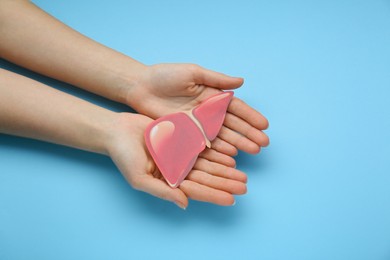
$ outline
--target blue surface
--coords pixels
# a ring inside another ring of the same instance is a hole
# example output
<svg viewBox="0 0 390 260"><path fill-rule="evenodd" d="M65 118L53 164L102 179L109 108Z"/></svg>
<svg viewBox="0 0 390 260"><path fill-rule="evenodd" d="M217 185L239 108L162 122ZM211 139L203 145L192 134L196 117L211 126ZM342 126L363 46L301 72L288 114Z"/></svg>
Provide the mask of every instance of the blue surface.
<svg viewBox="0 0 390 260"><path fill-rule="evenodd" d="M390 0L345 1L114 1L43 1L33 1L53 15L83 33L111 47L149 64L161 62L193 62L215 70L245 77L247 83L236 94L261 111L269 118L271 126L268 132L272 145L257 156L238 155L238 166L249 174L248 194L238 198L236 206L226 208L195 202L184 212L171 204L130 189L109 158L41 142L0 135L0 259L284 259L355 259L390 260ZM128 109L53 80L42 77L1 60L1 67L16 71L106 107L119 111Z"/></svg>

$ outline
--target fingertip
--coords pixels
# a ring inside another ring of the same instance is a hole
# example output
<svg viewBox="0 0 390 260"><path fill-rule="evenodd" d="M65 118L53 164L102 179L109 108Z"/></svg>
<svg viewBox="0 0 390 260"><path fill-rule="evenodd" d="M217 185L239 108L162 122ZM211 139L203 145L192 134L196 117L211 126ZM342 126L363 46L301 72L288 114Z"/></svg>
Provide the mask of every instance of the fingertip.
<svg viewBox="0 0 390 260"><path fill-rule="evenodd" d="M237 182L235 185L235 187L233 191L232 189L232 194L241 195L242 195L246 194L247 190L247 187L245 183L241 182Z"/></svg>
<svg viewBox="0 0 390 260"><path fill-rule="evenodd" d="M219 200L212 203L214 203L221 206L231 206L235 204L235 196L234 198L233 194L227 192L223 192L223 196L221 193L221 196L217 199Z"/></svg>
<svg viewBox="0 0 390 260"><path fill-rule="evenodd" d="M226 76L230 78L226 81L225 85L228 86L229 86L230 89L236 89L241 87L244 83L244 78L240 77L238 77Z"/></svg>
<svg viewBox="0 0 390 260"><path fill-rule="evenodd" d="M244 79L243 77L233 77L236 78L239 83L239 86L242 86L243 85L245 80Z"/></svg>
<svg viewBox="0 0 390 260"><path fill-rule="evenodd" d="M188 199L184 199L186 200L177 200L173 201L176 205L177 206L182 209L185 210L187 209L188 205Z"/></svg>
<svg viewBox="0 0 390 260"><path fill-rule="evenodd" d="M262 147L266 147L270 145L270 140L268 136L266 135L264 135L264 139L262 143Z"/></svg>
<svg viewBox="0 0 390 260"><path fill-rule="evenodd" d="M233 167L231 168L236 168L237 166L236 160L234 158L230 157L230 161L229 162L226 166Z"/></svg>
<svg viewBox="0 0 390 260"><path fill-rule="evenodd" d="M226 204L224 205L229 206L234 206L236 202L234 197L235 196L231 195L230 196L226 198L225 202Z"/></svg>
<svg viewBox="0 0 390 260"><path fill-rule="evenodd" d="M199 66L197 66L196 73L197 77L196 77L199 82L200 83L210 87L213 87L221 89L234 89L238 88L243 84L244 80L242 77L234 77L221 73L211 70L203 68Z"/></svg>
<svg viewBox="0 0 390 260"><path fill-rule="evenodd" d="M243 188L242 195L243 195L247 193L247 185L245 185L244 190Z"/></svg>
<svg viewBox="0 0 390 260"><path fill-rule="evenodd" d="M240 151L241 150L247 153L252 154L258 154L261 150L261 146L258 144L251 141L248 141L245 147L240 147Z"/></svg>
<svg viewBox="0 0 390 260"><path fill-rule="evenodd" d="M247 184L248 182L248 178L246 174L243 174L242 181L243 183Z"/></svg>
<svg viewBox="0 0 390 260"><path fill-rule="evenodd" d="M220 206L233 206L235 203L235 199L234 195L230 193L224 192L224 195L219 196L215 201L210 201L210 202Z"/></svg>
<svg viewBox="0 0 390 260"><path fill-rule="evenodd" d="M174 203L179 207L184 210L188 207L189 202L187 197L183 191L182 191L178 188L174 188L172 189L175 194L172 197L171 201Z"/></svg>
<svg viewBox="0 0 390 260"><path fill-rule="evenodd" d="M244 78L242 77L235 76L231 76L223 74L224 75L233 83L234 81L234 83L237 87L243 85L244 81Z"/></svg>
<svg viewBox="0 0 390 260"><path fill-rule="evenodd" d="M133 188L142 191L146 192L161 199L173 202L182 208L187 208L188 204L188 199L184 192L177 188L173 188L169 187L165 181L153 177L148 175L134 180L132 184Z"/></svg>
<svg viewBox="0 0 390 260"><path fill-rule="evenodd" d="M235 178L236 180L241 182L245 184L249 181L248 180L247 174L246 174L243 172L239 170L235 170L238 171L235 174L236 178Z"/></svg>
<svg viewBox="0 0 390 260"><path fill-rule="evenodd" d="M239 153L237 148L235 146L233 151L232 149L232 156L237 156L238 154Z"/></svg>
<svg viewBox="0 0 390 260"><path fill-rule="evenodd" d="M269 123L268 119L264 117L263 121L265 122L262 122L262 130L265 130L269 128Z"/></svg>
<svg viewBox="0 0 390 260"><path fill-rule="evenodd" d="M254 154L253 155L260 153L261 149L261 147L257 145L253 145L253 147L249 148L248 148L246 152L250 154Z"/></svg>
<svg viewBox="0 0 390 260"><path fill-rule="evenodd" d="M252 122L251 121L252 126L253 126L259 130L265 130L269 128L269 122L267 118L259 112L257 111L256 110L257 116L256 120L251 120ZM249 121L248 122L249 124Z"/></svg>

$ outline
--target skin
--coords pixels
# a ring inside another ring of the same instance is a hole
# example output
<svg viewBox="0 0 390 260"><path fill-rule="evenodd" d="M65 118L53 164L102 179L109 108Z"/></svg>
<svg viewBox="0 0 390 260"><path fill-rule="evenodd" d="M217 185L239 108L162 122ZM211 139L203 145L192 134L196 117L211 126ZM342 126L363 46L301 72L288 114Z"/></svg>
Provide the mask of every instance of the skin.
<svg viewBox="0 0 390 260"><path fill-rule="evenodd" d="M16 102L6 105L5 94L1 98L2 104L0 126L1 132L44 140L109 155L113 160L131 185L135 188L175 202L182 207L186 207L188 203L187 197L223 205L230 205L234 203L233 194L241 194L245 192L246 175L234 169L235 162L232 157L240 150L254 154L259 152L262 146L268 146L269 140L263 131L269 126L265 117L238 98L234 98L229 106L224 124L218 136L212 144L212 149L206 149L200 156L192 172L178 189L171 189L161 180L161 176L146 151L141 134L151 120L170 113L190 110L208 97L222 90L234 89L243 85L243 79L229 76L209 70L193 64L160 64L147 66L127 56L102 45L84 36L65 25L29 2L21 0L0 0L0 57L37 72L71 84L109 99L129 105L143 115L119 114L102 118L114 123L115 127L109 127L110 133L104 132L99 134L114 135L109 144L103 144L89 135L65 134L66 125L60 126L55 117L62 113L69 116L69 124L75 129L89 123L92 118L98 118L100 113L104 115L113 113L79 101L80 108L93 113L93 117L81 117L72 103L62 104L60 98L71 99L65 95L55 94L57 102L49 103L44 107L44 102ZM32 100L37 100L42 95L55 95L39 83L23 79L14 74L2 71L0 77L3 90L20 100L27 90L36 93L26 85L39 85L44 90ZM57 114L53 113L51 118L38 118L38 113L51 114L55 106ZM32 122L27 113L36 113L37 120ZM13 111L18 107L21 114L16 118ZM23 92L15 87L28 88ZM75 112L70 114L69 107ZM52 99L47 96L45 100ZM27 125L31 127L20 127Z"/></svg>
<svg viewBox="0 0 390 260"><path fill-rule="evenodd" d="M143 136L146 126L153 120L140 114L120 113L113 112L49 87L41 83L2 69L0 70L0 132L20 136L32 138L103 154L110 156L123 175L134 188L175 203L182 208L186 208L188 204L188 198L214 203L220 205L230 205L234 203L234 194L244 194L246 190L246 175L242 172L212 159L213 156L223 160L226 156L214 150L210 156L205 152L198 159L195 166L186 179L177 189L170 188L161 175L146 149Z"/></svg>

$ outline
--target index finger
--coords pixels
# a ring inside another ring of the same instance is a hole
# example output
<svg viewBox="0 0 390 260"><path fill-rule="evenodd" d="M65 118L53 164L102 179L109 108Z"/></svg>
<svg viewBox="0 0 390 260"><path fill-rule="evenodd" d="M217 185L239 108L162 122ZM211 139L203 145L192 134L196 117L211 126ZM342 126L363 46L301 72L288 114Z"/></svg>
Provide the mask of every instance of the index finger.
<svg viewBox="0 0 390 260"><path fill-rule="evenodd" d="M242 119L254 127L260 130L262 130L267 129L269 124L267 119L260 113L240 99L234 96L228 107L228 112L229 112Z"/></svg>
<svg viewBox="0 0 390 260"><path fill-rule="evenodd" d="M196 83L215 88L220 89L234 89L238 88L243 84L244 80L243 78L237 77L232 77L212 70L206 69L198 65L196 65L192 68L194 68L194 78Z"/></svg>

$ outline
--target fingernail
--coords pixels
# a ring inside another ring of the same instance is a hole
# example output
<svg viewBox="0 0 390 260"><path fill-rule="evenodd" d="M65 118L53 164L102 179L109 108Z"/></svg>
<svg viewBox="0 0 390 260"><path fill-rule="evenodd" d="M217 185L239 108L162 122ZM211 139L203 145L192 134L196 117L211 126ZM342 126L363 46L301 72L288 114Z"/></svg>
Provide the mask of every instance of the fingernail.
<svg viewBox="0 0 390 260"><path fill-rule="evenodd" d="M174 202L178 207L184 210L186 210L186 207L180 202Z"/></svg>
<svg viewBox="0 0 390 260"><path fill-rule="evenodd" d="M231 206L233 206L237 203L236 202L235 200Z"/></svg>

